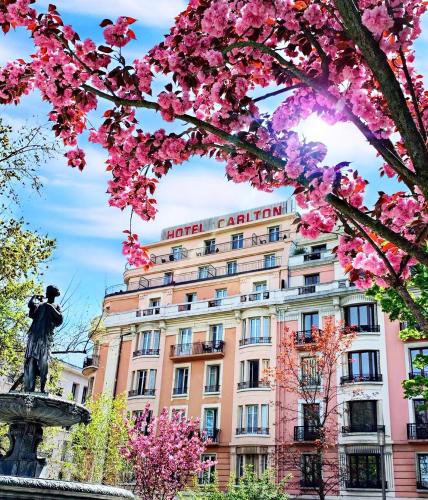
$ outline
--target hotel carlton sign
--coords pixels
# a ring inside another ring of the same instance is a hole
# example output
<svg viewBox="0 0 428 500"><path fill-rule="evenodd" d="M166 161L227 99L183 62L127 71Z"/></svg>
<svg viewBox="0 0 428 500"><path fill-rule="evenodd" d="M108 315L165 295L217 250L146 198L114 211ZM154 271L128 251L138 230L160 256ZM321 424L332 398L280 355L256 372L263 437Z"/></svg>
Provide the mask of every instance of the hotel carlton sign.
<svg viewBox="0 0 428 500"><path fill-rule="evenodd" d="M294 200L291 198L288 200L274 204L260 207L245 211L237 212L198 221L186 224L163 229L161 235L161 240L167 240L215 230L221 228L249 223L274 217L294 212Z"/></svg>

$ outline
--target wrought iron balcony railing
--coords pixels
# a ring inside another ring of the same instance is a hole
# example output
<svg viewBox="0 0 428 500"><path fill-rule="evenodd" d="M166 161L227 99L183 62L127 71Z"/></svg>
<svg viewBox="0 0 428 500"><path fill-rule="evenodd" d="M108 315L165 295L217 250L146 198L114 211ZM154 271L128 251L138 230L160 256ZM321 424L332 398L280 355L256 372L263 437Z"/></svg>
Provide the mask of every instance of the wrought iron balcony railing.
<svg viewBox="0 0 428 500"><path fill-rule="evenodd" d="M410 372L409 373L409 379L413 379L418 376L427 377L428 377L428 370L420 369L414 369Z"/></svg>
<svg viewBox="0 0 428 500"><path fill-rule="evenodd" d="M349 328L354 331L358 333L365 333L380 332L380 325L371 324L369 325L345 325Z"/></svg>
<svg viewBox="0 0 428 500"><path fill-rule="evenodd" d="M295 336L295 344L298 346L309 344L313 343L314 341L313 333L314 329L310 329L306 330L296 331ZM318 328L317 331L319 331Z"/></svg>
<svg viewBox="0 0 428 500"><path fill-rule="evenodd" d="M236 428L236 435L245 435L250 434L265 435L269 435L269 428L267 427L249 427L243 428L245 427L240 427Z"/></svg>
<svg viewBox="0 0 428 500"><path fill-rule="evenodd" d="M321 385L321 379L320 374L316 374L312 375L302 374L299 378L300 385L303 387L309 387L311 386L316 387L320 385Z"/></svg>
<svg viewBox="0 0 428 500"><path fill-rule="evenodd" d="M173 390L173 395L176 396L181 395L186 396L188 393L188 388L187 386L184 386L180 387L174 387Z"/></svg>
<svg viewBox="0 0 428 500"><path fill-rule="evenodd" d="M141 388L142 389L138 389L130 390L128 393L128 397L143 396L155 396L155 389Z"/></svg>
<svg viewBox="0 0 428 500"><path fill-rule="evenodd" d="M224 352L225 341L207 341L205 342L198 342L182 344L172 345L170 348L170 357L180 357L202 355L207 355L215 353L219 353L220 354Z"/></svg>
<svg viewBox="0 0 428 500"><path fill-rule="evenodd" d="M160 264L173 262L182 260L187 258L190 252L186 248L182 247L174 251L167 254L157 256L153 254L149 256L153 264Z"/></svg>
<svg viewBox="0 0 428 500"><path fill-rule="evenodd" d="M144 356L158 356L160 352L160 350L158 349L141 349L133 352L133 357Z"/></svg>
<svg viewBox="0 0 428 500"><path fill-rule="evenodd" d="M250 380L248 381L238 382L237 387L238 390L252 389L265 388L270 388L270 385L268 381L262 380Z"/></svg>
<svg viewBox="0 0 428 500"><path fill-rule="evenodd" d="M316 284L312 284L314 285L308 285L301 287L299 287L298 292L299 295L311 294L316 292Z"/></svg>
<svg viewBox="0 0 428 500"><path fill-rule="evenodd" d="M204 390L205 393L216 393L220 392L220 385L216 384L217 385L205 385Z"/></svg>
<svg viewBox="0 0 428 500"><path fill-rule="evenodd" d="M269 299L270 295L269 291L265 291L263 292L257 292L245 295L241 295L241 302L265 300Z"/></svg>
<svg viewBox="0 0 428 500"><path fill-rule="evenodd" d="M352 478L354 479L349 479L345 481L345 485L348 490L348 488L361 489L382 489L382 483L381 479L357 478ZM385 480L385 489L388 489L388 484Z"/></svg>
<svg viewBox="0 0 428 500"><path fill-rule="evenodd" d="M408 423L407 426L407 434L408 440L428 440L428 423Z"/></svg>
<svg viewBox="0 0 428 500"><path fill-rule="evenodd" d="M241 339L239 340L239 344L240 346L244 346L254 344L270 344L272 339L270 338L272 337L249 337L247 338Z"/></svg>
<svg viewBox="0 0 428 500"><path fill-rule="evenodd" d="M320 438L320 427L316 425L306 425L302 426L294 426L294 441L299 442L310 441L314 441Z"/></svg>
<svg viewBox="0 0 428 500"><path fill-rule="evenodd" d="M218 444L220 441L220 429L214 428L205 428L201 431L203 431L202 435L204 439L208 439L214 444Z"/></svg>
<svg viewBox="0 0 428 500"><path fill-rule="evenodd" d="M356 424L342 427L342 434L357 433L371 433L384 432L385 430L385 426L383 425L377 425L368 423L366 424Z"/></svg>
<svg viewBox="0 0 428 500"><path fill-rule="evenodd" d="M83 368L91 367L98 368L99 366L99 355L95 354L86 357L83 362Z"/></svg>
<svg viewBox="0 0 428 500"><path fill-rule="evenodd" d="M341 383L342 385L350 383L361 382L382 382L383 378L382 379L382 374L349 374L345 376L341 376Z"/></svg>

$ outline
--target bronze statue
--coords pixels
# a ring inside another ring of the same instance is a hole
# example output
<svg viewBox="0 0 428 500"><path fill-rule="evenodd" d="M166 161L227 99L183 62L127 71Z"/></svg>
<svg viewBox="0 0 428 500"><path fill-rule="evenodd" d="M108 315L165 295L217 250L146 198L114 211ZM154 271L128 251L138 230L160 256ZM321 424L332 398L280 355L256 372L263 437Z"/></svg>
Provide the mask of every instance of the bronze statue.
<svg viewBox="0 0 428 500"><path fill-rule="evenodd" d="M24 375L24 392L34 392L36 383L37 376L40 376L40 388L41 392L45 392L45 388L48 372L48 366L51 344L52 346L54 328L60 326L64 320L59 305L54 303L55 298L61 295L57 286L49 285L46 290L46 302L43 296L33 296L30 300L28 305L29 309L29 316L33 321L30 328L25 356Z"/></svg>

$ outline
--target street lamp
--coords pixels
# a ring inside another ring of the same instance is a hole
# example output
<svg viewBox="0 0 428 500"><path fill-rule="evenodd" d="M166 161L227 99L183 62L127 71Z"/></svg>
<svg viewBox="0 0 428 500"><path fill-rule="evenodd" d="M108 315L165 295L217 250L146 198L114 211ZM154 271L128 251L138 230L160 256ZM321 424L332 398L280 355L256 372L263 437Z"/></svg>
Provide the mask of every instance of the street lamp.
<svg viewBox="0 0 428 500"><path fill-rule="evenodd" d="M382 500L386 500L386 487L385 464L385 429L383 425L378 428L378 440L380 448L380 452L381 458L380 456L381 478Z"/></svg>

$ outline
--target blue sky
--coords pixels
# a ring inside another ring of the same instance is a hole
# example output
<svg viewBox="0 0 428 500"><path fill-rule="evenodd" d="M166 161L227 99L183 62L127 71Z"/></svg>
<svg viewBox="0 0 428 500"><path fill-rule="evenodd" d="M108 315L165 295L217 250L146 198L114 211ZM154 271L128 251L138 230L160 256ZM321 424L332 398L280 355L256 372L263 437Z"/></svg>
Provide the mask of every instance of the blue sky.
<svg viewBox="0 0 428 500"><path fill-rule="evenodd" d="M104 170L105 155L102 149L89 144L84 137L79 144L87 151L87 166L82 173L68 167L62 154L39 169L44 186L40 196L30 193L23 195L22 214L33 227L57 239L57 248L45 278L46 283L55 282L63 291L71 281L78 290L73 301L73 308L78 315L82 311L89 316L99 313L105 287L122 281L125 259L121 254L122 230L128 227L128 215L107 206L106 183L108 176ZM186 164L176 167L160 184L157 196L159 212L155 221L150 223L138 223L134 225L144 241L153 241L159 238L162 227L274 202L286 197L288 192L283 189L270 194L255 191L248 185L236 185L225 180L223 164L203 159L193 159ZM185 7L185 0L61 0L56 3L66 23L73 25L83 38L89 36L101 41L101 30L97 26L104 17L115 18L120 15L128 15L139 19L136 28L137 40L127 47L128 57L139 57L162 38L178 13ZM327 163L349 160L371 181L376 180L379 161L358 132L351 125L338 125L331 127L311 117L299 130L309 139L322 140L329 148ZM37 93L24 98L20 106L0 108L0 114L6 122L17 126L23 123L47 123L48 106L41 102ZM19 31L0 39L0 64L15 57L25 57L31 54L31 44L25 32ZM425 16L423 34L417 46L417 68L423 74L428 75L428 17ZM152 130L165 125L158 116L145 111L141 116L143 129ZM372 200L380 187L378 182L372 182L369 188ZM99 122L100 110L90 118L95 125ZM264 110L274 109L276 102L266 102ZM42 0L35 5L45 7L51 2Z"/></svg>

